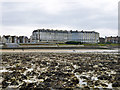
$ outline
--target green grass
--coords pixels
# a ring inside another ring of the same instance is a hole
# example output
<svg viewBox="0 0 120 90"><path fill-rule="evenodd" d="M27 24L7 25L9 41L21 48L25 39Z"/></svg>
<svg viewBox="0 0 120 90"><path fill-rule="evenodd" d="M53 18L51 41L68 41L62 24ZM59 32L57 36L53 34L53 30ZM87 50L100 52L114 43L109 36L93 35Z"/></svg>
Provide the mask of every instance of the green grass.
<svg viewBox="0 0 120 90"><path fill-rule="evenodd" d="M19 44L24 46L25 45L78 45L91 46L120 46L120 44L67 44L63 43L55 44L31 44L27 43L29 44Z"/></svg>
<svg viewBox="0 0 120 90"><path fill-rule="evenodd" d="M75 44L57 44L60 45L77 45ZM78 43L78 45L79 45L79 44Z"/></svg>
<svg viewBox="0 0 120 90"><path fill-rule="evenodd" d="M82 44L80 45L89 46L120 46L120 44Z"/></svg>
<svg viewBox="0 0 120 90"><path fill-rule="evenodd" d="M82 44L80 45L89 46L98 46L98 44Z"/></svg>
<svg viewBox="0 0 120 90"><path fill-rule="evenodd" d="M120 46L120 44L111 44L109 45L116 46Z"/></svg>

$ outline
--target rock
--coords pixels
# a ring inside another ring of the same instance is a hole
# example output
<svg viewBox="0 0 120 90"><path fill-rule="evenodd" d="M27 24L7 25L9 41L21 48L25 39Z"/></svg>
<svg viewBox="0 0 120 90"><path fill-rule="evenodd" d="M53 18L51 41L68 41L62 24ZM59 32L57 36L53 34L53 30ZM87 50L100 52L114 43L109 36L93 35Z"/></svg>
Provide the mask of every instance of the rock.
<svg viewBox="0 0 120 90"><path fill-rule="evenodd" d="M34 88L35 84L36 83L30 83L26 86L29 88Z"/></svg>
<svg viewBox="0 0 120 90"><path fill-rule="evenodd" d="M84 79L88 80L90 79L85 76L80 76L81 79Z"/></svg>
<svg viewBox="0 0 120 90"><path fill-rule="evenodd" d="M84 89L86 90L90 90L90 87L89 86L85 86Z"/></svg>
<svg viewBox="0 0 120 90"><path fill-rule="evenodd" d="M41 76L38 76L38 79L45 79Z"/></svg>
<svg viewBox="0 0 120 90"><path fill-rule="evenodd" d="M53 81L49 78L48 78L44 81L46 82L50 82Z"/></svg>
<svg viewBox="0 0 120 90"><path fill-rule="evenodd" d="M13 81L12 80L11 85L19 85L17 81Z"/></svg>
<svg viewBox="0 0 120 90"><path fill-rule="evenodd" d="M73 79L71 80L74 84L78 84L79 83L79 79L77 77L73 77L75 78L71 78Z"/></svg>
<svg viewBox="0 0 120 90"><path fill-rule="evenodd" d="M102 75L98 77L98 79L103 80L109 80L113 77L105 75Z"/></svg>
<svg viewBox="0 0 120 90"><path fill-rule="evenodd" d="M120 82L114 82L112 85L112 87L120 87Z"/></svg>
<svg viewBox="0 0 120 90"><path fill-rule="evenodd" d="M39 89L39 90L43 90L44 89L44 85L40 83L35 87Z"/></svg>
<svg viewBox="0 0 120 90"><path fill-rule="evenodd" d="M45 87L51 87L51 84L48 82L43 83L45 84Z"/></svg>
<svg viewBox="0 0 120 90"><path fill-rule="evenodd" d="M46 76L50 77L51 75L52 77L52 73L46 73Z"/></svg>
<svg viewBox="0 0 120 90"><path fill-rule="evenodd" d="M26 87L26 83L25 82L20 86L20 90L21 90L21 89Z"/></svg>
<svg viewBox="0 0 120 90"><path fill-rule="evenodd" d="M108 85L102 83L101 85L104 87L108 87Z"/></svg>
<svg viewBox="0 0 120 90"><path fill-rule="evenodd" d="M27 76L26 76L22 74L21 77L23 79L27 79Z"/></svg>
<svg viewBox="0 0 120 90"><path fill-rule="evenodd" d="M96 85L94 86L98 86L99 84L99 82L97 80L94 84Z"/></svg>
<svg viewBox="0 0 120 90"><path fill-rule="evenodd" d="M83 71L84 70L82 70L78 68L79 69L75 69L74 72L75 74L77 72L81 74Z"/></svg>
<svg viewBox="0 0 120 90"><path fill-rule="evenodd" d="M65 90L75 90L72 88L65 88Z"/></svg>
<svg viewBox="0 0 120 90"><path fill-rule="evenodd" d="M2 82L2 88L5 88L10 84L5 81L5 80L3 81Z"/></svg>
<svg viewBox="0 0 120 90"><path fill-rule="evenodd" d="M116 81L120 81L120 76L116 76L115 79Z"/></svg>

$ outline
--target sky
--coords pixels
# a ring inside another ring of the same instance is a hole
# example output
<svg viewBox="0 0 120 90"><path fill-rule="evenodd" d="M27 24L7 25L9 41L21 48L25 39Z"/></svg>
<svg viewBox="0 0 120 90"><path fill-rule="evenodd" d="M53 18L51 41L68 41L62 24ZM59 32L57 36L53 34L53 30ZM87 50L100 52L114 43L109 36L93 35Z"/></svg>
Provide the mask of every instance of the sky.
<svg viewBox="0 0 120 90"><path fill-rule="evenodd" d="M27 36L29 36L28 37L32 35L32 31L38 29L48 29L68 30L75 30L82 31L80 30L89 31L95 31L100 33L100 37L111 36L117 36L118 34L118 1L120 0L1 0L0 5L0 31L1 35L16 35L21 36L19 35Z"/></svg>

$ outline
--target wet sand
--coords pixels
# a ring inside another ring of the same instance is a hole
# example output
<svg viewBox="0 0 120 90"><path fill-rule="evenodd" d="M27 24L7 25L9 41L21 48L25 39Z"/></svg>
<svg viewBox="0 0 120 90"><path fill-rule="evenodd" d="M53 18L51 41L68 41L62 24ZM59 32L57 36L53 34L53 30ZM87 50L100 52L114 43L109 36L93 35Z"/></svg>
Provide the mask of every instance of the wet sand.
<svg viewBox="0 0 120 90"><path fill-rule="evenodd" d="M111 50L107 49L108 50L104 49L1 49L0 52L50 52L63 53L70 53L68 52L75 53L80 53L84 52L82 53L86 52L84 53L89 52L103 52L101 53L106 52L112 52L110 53L115 52L117 53L118 51L118 49Z"/></svg>
<svg viewBox="0 0 120 90"><path fill-rule="evenodd" d="M105 54L99 53L100 54L92 53L59 53L45 52L47 53L42 52L38 52L32 51L34 52L3 52L2 55L2 64L3 68L0 72L2 75L2 79L0 80L2 89L16 88L14 89L21 88L23 89L28 88L35 88L49 90L55 89L55 90L68 88L71 89L78 89L88 90L91 88L95 88L99 90L101 88L107 88L111 90L115 87L115 90L120 87L120 62L118 61L119 55L113 53L109 54Z"/></svg>

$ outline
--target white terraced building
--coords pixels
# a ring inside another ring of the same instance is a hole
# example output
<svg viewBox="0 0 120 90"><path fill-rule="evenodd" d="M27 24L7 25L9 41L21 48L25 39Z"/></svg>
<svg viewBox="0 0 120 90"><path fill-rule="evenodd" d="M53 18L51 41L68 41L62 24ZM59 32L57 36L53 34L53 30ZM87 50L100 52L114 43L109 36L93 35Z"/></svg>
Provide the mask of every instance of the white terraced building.
<svg viewBox="0 0 120 90"><path fill-rule="evenodd" d="M37 43L45 41L48 42L53 42L51 41L58 42L62 42L73 41L77 41L85 43L98 43L99 41L99 33L94 31L71 31L73 30L69 31L65 30L66 31L61 30L57 30L43 29L37 29L39 30L34 30L32 33L31 39L31 43Z"/></svg>

